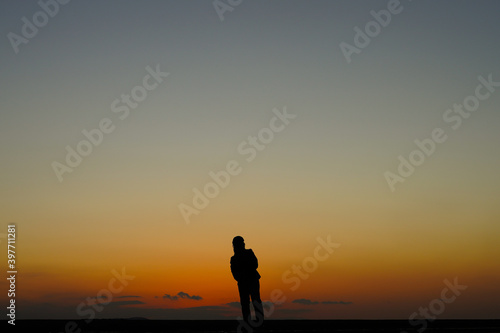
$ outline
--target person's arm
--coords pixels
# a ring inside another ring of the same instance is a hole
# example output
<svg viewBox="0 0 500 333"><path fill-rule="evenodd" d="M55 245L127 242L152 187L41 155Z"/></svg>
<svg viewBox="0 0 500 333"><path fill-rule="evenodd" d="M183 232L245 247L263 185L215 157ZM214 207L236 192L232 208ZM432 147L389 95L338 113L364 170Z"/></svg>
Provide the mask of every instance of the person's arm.
<svg viewBox="0 0 500 333"><path fill-rule="evenodd" d="M258 267L258 260L253 251L253 250L250 249L252 257L251 255L251 257L252 261L251 259L252 267L255 269L259 268Z"/></svg>
<svg viewBox="0 0 500 333"><path fill-rule="evenodd" d="M236 266L237 266L235 262L234 257L231 257L230 264L231 273L232 273L234 279L237 281L239 280L239 271Z"/></svg>

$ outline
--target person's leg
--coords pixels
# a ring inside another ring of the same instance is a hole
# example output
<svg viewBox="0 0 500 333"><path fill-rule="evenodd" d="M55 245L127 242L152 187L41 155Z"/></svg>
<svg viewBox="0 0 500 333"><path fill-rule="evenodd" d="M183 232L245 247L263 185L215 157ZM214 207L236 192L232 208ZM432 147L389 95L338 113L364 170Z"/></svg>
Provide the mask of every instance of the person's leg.
<svg viewBox="0 0 500 333"><path fill-rule="evenodd" d="M238 283L238 287L240 299L240 303L242 311L243 319L246 322L250 322L250 300L248 284L246 283Z"/></svg>
<svg viewBox="0 0 500 333"><path fill-rule="evenodd" d="M250 289L250 293L255 313L257 325L261 326L264 320L264 315L262 302L260 296L260 284L259 280L255 280L252 284Z"/></svg>

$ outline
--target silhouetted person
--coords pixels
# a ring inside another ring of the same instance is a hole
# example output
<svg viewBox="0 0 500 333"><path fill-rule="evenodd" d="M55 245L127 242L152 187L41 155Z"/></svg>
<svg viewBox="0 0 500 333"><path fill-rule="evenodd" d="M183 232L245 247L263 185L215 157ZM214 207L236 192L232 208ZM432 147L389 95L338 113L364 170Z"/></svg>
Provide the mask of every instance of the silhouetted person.
<svg viewBox="0 0 500 333"><path fill-rule="evenodd" d="M232 274L234 278L238 283L238 287L243 318L245 322L250 323L251 319L250 308L250 297L255 311L257 324L259 326L263 323L264 317L262 303L260 296L260 285L259 280L261 276L257 271L258 265L258 261L255 255L251 249L245 249L244 239L240 236L233 237L234 256L231 257L230 264Z"/></svg>

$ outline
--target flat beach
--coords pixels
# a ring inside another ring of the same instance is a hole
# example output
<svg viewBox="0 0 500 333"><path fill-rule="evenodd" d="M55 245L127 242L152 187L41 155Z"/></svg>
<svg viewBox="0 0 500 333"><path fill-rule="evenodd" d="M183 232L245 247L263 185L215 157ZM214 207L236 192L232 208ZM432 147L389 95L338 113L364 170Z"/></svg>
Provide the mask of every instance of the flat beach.
<svg viewBox="0 0 500 333"><path fill-rule="evenodd" d="M64 320L20 320L16 322L16 329L28 329L33 332L74 333L82 332L91 333L147 332L246 332L250 332L244 328L237 329L239 324L236 320L155 320L101 319L94 320L88 324L81 320L70 321ZM412 327L407 320L267 320L262 328L256 329L255 332L277 332L281 333L294 332L348 332L352 333L359 332L392 332L396 333L409 332L417 332L421 326ZM444 332L463 332L500 333L500 320L437 320L429 324L425 331L429 333ZM71 321L73 325L67 325Z"/></svg>

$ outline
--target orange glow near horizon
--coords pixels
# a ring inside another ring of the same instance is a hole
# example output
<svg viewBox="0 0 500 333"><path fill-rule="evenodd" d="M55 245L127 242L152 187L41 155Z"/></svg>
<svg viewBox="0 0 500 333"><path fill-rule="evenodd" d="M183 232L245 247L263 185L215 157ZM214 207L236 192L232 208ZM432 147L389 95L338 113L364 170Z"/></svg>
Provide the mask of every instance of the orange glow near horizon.
<svg viewBox="0 0 500 333"><path fill-rule="evenodd" d="M428 244L436 242L430 237L411 240L401 238L399 242L380 243L380 237L373 233L351 237L346 234L356 226L345 226L343 233L327 233L310 237L303 243L294 245L291 239L274 237L272 233L258 237L250 233L247 238L247 247L253 249L260 261L262 300L270 301L275 290L279 289L285 302L284 307L299 308L300 304L292 303L297 299L309 299L319 304L309 305L317 310L311 318L321 318L331 312L335 318L354 318L352 311L385 300L396 303L415 304L434 299L443 287L443 280L458 277L460 282L475 281L475 272L482 271L491 277L482 280L482 286L466 292L475 295L489 291L487 286L496 282L495 276L500 276L500 269L489 265L495 253L486 254L484 249L495 246L493 238L489 244L487 236L479 247L470 245L468 251L463 251L464 245L457 241L459 231L445 231L449 238L448 243L443 239L440 246L429 248ZM141 296L136 298L126 298L138 302L126 306L130 308L182 309L200 306L225 306L229 303L238 301L237 288L229 269L229 259L232 254L231 240L234 233L226 222L227 230L222 229L219 237L205 237L203 232L198 236L189 237L190 241L172 238L159 234L144 235L129 232L125 224L119 243L103 234L85 237L85 230L78 242L66 240L56 232L52 235L54 247L36 251L28 245L24 246L23 251L36 253L24 261L23 270L26 275L20 297L35 302L47 298L51 290L58 290L63 304L77 304L107 288L114 276L112 271L120 272L123 268L127 275L134 276L120 293L114 294L115 302L125 296ZM201 296L202 300L180 299L174 301L163 297L166 293L173 296L180 292ZM325 242L329 239L339 246L329 253L321 245L318 238ZM189 228L211 229L208 224L182 227ZM322 304L322 302L345 302L350 304ZM449 256L454 252L462 252L462 256ZM72 263L78 257L78 267ZM211 223L225 224L219 220ZM430 235L440 240L440 235ZM27 244L37 244L34 239ZM444 262L439 257L447 258Z"/></svg>

